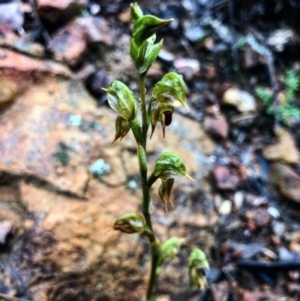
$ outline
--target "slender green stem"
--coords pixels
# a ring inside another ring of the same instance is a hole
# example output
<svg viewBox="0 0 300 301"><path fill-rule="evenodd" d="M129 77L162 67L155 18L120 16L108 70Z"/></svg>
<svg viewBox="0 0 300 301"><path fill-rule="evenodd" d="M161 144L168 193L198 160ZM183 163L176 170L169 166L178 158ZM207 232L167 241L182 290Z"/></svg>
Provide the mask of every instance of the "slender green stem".
<svg viewBox="0 0 300 301"><path fill-rule="evenodd" d="M146 100L146 89L145 85L146 79L146 74L141 74L140 77L140 93L141 101L142 119L142 126L143 140L144 138L143 145L144 149L146 150L147 139L148 123L147 115Z"/></svg>
<svg viewBox="0 0 300 301"><path fill-rule="evenodd" d="M152 233L152 238L151 236L150 241L151 243L155 242L155 237L153 233L153 229L152 225L151 216L149 211L150 201L151 200L150 198L149 189L147 183L147 178L142 176L143 195L142 202L142 211L145 218L146 224L151 231Z"/></svg>
<svg viewBox="0 0 300 301"><path fill-rule="evenodd" d="M145 165L141 163L143 161L141 157L139 161L140 162L140 171L143 190L142 205L142 210L145 220L146 224L148 228L147 235L151 244L151 272L146 296L148 301L150 301L153 295L155 286L157 282L157 270L159 261L160 253L160 244L153 231L151 216L149 210L151 198L150 197L150 189L152 185L156 179L152 173L148 181L147 179L147 169ZM140 74L140 96L141 100L142 120L142 141L138 140L140 135L135 134L137 142L142 145L146 154L148 123L146 101L146 90L145 88L146 74ZM134 132L138 133L137 128Z"/></svg>
<svg viewBox="0 0 300 301"><path fill-rule="evenodd" d="M148 288L147 291L147 296L146 294L147 301L151 301L151 299L154 293L155 293L154 290L157 284L158 273L157 272L160 255L159 250L159 242L156 241L151 244L151 252L152 258L151 267L151 271Z"/></svg>

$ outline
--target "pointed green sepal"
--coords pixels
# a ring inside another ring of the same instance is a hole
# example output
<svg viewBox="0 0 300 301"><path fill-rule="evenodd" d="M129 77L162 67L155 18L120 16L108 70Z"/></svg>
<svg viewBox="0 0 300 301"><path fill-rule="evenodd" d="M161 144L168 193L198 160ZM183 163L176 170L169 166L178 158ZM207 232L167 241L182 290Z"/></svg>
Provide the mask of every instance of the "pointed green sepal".
<svg viewBox="0 0 300 301"><path fill-rule="evenodd" d="M134 23L135 22L139 19L144 16L143 12L137 2L133 3L130 4L130 8L131 18Z"/></svg>
<svg viewBox="0 0 300 301"><path fill-rule="evenodd" d="M172 178L170 179L162 179L162 183L159 188L159 195L161 199L163 202L165 209L166 213L168 210L168 204L169 202L172 206L173 208L173 204L171 200L171 193L174 182L174 179Z"/></svg>
<svg viewBox="0 0 300 301"><path fill-rule="evenodd" d="M118 116L115 123L116 131L114 140L112 143L112 144L117 140L120 138L121 141L126 135L129 132L130 128L130 122L122 117L120 116Z"/></svg>
<svg viewBox="0 0 300 301"><path fill-rule="evenodd" d="M169 72L156 84L153 90L152 97L156 99L157 101L162 103L165 102L171 103L173 107L184 106L189 110L186 101L186 86L182 76L175 72Z"/></svg>
<svg viewBox="0 0 300 301"><path fill-rule="evenodd" d="M177 255L180 246L183 241L184 240L177 237L172 237L169 239L160 246L160 255L162 262L162 264L165 260L172 259Z"/></svg>
<svg viewBox="0 0 300 301"><path fill-rule="evenodd" d="M189 179L193 179L187 173L185 165L183 161L179 156L172 152L168 151L164 153L157 159L154 170L154 175L157 177L164 179L169 179L181 176L185 176L189 178Z"/></svg>
<svg viewBox="0 0 300 301"><path fill-rule="evenodd" d="M202 290L206 288L208 286L207 281L205 275L206 272L209 268L209 264L206 257L205 253L201 250L197 248L195 248L191 253L188 260L188 266L190 281L192 286L196 286L200 289Z"/></svg>
<svg viewBox="0 0 300 301"><path fill-rule="evenodd" d="M150 37L157 32L160 28L169 23L174 19L172 19L164 20L151 15L145 15L141 17L134 23L134 26L132 30L132 36L134 41L137 46L139 46Z"/></svg>
<svg viewBox="0 0 300 301"><path fill-rule="evenodd" d="M140 214L136 213L127 213L116 220L113 226L113 230L118 230L122 232L131 234L132 233L137 233L142 234L145 230L146 227L144 219Z"/></svg>
<svg viewBox="0 0 300 301"><path fill-rule="evenodd" d="M135 117L137 113L137 103L133 95L133 93L125 84L120 81L115 80L117 81L112 82L108 88L103 90L107 92L107 99L109 104L112 109L120 114L123 118L124 119L130 121L135 118Z"/></svg>

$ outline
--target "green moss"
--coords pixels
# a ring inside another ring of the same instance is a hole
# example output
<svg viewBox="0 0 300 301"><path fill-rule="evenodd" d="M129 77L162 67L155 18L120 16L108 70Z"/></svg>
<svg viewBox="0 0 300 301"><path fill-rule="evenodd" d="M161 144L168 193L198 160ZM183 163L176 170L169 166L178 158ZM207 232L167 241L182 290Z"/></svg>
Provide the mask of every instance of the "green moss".
<svg viewBox="0 0 300 301"><path fill-rule="evenodd" d="M280 81L285 85L285 93L286 101L280 105L278 109L279 119L284 125L289 125L293 119L300 117L300 109L291 103L294 100L295 94L298 91L300 82L300 77L296 75L293 70L287 70L285 76L280 77ZM273 98L272 92L267 89L258 86L255 90L256 95L260 98L264 105L266 113L270 115L275 115L274 107Z"/></svg>
<svg viewBox="0 0 300 301"><path fill-rule="evenodd" d="M69 151L72 151L72 148L68 146L63 143L59 143L58 148L56 152L57 153L54 153L53 157L64 166L67 166L69 163L70 162L70 158Z"/></svg>

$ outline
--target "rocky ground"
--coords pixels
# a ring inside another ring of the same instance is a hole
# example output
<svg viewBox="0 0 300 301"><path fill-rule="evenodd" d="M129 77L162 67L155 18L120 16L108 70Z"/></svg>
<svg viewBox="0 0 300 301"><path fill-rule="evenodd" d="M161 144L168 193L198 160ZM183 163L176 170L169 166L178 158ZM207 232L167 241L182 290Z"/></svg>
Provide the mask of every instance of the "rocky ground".
<svg viewBox="0 0 300 301"><path fill-rule="evenodd" d="M140 210L139 172L134 140L131 134L113 145L115 114L107 105L102 89L115 79L123 80L134 92L138 90L137 75L129 54L130 26L129 1L47 0L1 1L0 8L0 289L0 300L61 301L81 300L140 301L146 289L149 269L149 247L147 238L110 231L114 220L127 212ZM212 267L207 275L210 286L206 291L195 293L189 300L291 301L300 299L300 180L299 149L300 145L299 70L299 22L300 4L296 1L247 1L168 0L139 3L145 11L163 18L175 17L174 21L158 35L164 38L164 46L157 62L149 71L147 86L149 92L165 72L175 70L184 76L188 89L188 101L191 111L177 110L163 140L158 128L149 144L148 153L152 167L157 157L165 150L174 151L182 157L194 182L183 179L176 180L172 197L175 206L166 212L158 196L157 187L153 190L153 220L155 230L162 241L174 235L185 238L179 254L173 261L165 264L159 286L159 301L186 301L188 288L187 263L188 254L196 246L204 250Z"/></svg>

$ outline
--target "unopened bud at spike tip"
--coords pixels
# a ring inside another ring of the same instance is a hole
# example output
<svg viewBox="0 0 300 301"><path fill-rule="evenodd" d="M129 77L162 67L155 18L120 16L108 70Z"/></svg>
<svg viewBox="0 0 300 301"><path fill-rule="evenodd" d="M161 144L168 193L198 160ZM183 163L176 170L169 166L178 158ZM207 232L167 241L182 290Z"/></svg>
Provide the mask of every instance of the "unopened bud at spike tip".
<svg viewBox="0 0 300 301"><path fill-rule="evenodd" d="M131 3L130 6L131 17L133 22L135 22L139 19L144 16L143 12L137 2L133 3Z"/></svg>

